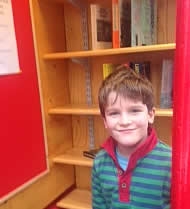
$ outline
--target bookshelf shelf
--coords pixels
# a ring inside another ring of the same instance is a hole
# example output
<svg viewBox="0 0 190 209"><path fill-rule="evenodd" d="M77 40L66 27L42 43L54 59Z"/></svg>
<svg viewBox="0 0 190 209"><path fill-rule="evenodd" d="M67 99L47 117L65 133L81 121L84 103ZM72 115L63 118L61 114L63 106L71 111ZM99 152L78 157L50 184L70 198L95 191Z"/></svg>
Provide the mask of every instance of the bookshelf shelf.
<svg viewBox="0 0 190 209"><path fill-rule="evenodd" d="M172 117L173 115L173 110L171 109L156 109L156 116L163 117L161 116L166 117Z"/></svg>
<svg viewBox="0 0 190 209"><path fill-rule="evenodd" d="M81 166L92 167L93 160L87 157L84 157L82 152L84 152L82 151L87 149L84 148L83 150L79 150L74 148L72 149L71 149L64 154L59 156L56 156L53 160L54 163L64 164L75 165Z"/></svg>
<svg viewBox="0 0 190 209"><path fill-rule="evenodd" d="M66 4L77 5L75 4L77 1L76 0L72 1L74 0L46 0L50 3L63 5ZM78 0L78 3L79 1L81 5L82 4L86 3L86 0L84 1L85 0L80 1L82 0Z"/></svg>
<svg viewBox="0 0 190 209"><path fill-rule="evenodd" d="M70 105L72 106L65 106L49 109L48 113L51 115L100 115L100 110L99 112L98 106L90 106L92 107L85 105L80 105L76 106ZM165 117L171 117L173 116L173 112L172 109L161 109L157 108L156 111L156 116Z"/></svg>
<svg viewBox="0 0 190 209"><path fill-rule="evenodd" d="M64 198L60 201L57 203L57 207L63 208L74 209L91 209L91 192L87 190L75 189Z"/></svg>
<svg viewBox="0 0 190 209"><path fill-rule="evenodd" d="M50 109L49 109L48 113L51 115L55 115L58 114L58 115L62 114L67 115L67 114L69 115L73 114L71 115L100 115L100 113L98 107L99 106L92 106L82 105L78 106L70 105L71 106L66 106L58 107Z"/></svg>
<svg viewBox="0 0 190 209"><path fill-rule="evenodd" d="M167 44L163 44L144 46L132 47L109 49L93 50L85 51L67 52L50 53L46 54L43 55L44 60L56 60L61 59L80 58L90 57L99 56L107 56L116 55L127 54L131 54L136 53L134 54L140 53L151 52L155 52L168 51L175 50L175 43L169 43Z"/></svg>

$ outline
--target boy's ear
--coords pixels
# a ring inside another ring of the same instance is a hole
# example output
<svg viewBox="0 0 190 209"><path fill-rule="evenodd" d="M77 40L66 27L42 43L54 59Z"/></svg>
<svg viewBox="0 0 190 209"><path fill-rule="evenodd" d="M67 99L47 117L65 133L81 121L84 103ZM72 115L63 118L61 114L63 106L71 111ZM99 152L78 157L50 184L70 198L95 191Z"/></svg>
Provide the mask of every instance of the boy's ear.
<svg viewBox="0 0 190 209"><path fill-rule="evenodd" d="M150 109L148 113L149 115L149 121L148 119L149 124L153 124L155 115L155 108L154 106L151 110Z"/></svg>
<svg viewBox="0 0 190 209"><path fill-rule="evenodd" d="M103 118L104 126L107 130L107 123L105 117L101 117Z"/></svg>

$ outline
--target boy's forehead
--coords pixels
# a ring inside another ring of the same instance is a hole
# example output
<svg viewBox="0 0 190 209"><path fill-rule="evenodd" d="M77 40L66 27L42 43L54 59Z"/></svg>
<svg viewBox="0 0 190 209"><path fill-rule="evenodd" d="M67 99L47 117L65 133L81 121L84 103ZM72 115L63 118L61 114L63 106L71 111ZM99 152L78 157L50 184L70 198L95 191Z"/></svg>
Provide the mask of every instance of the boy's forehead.
<svg viewBox="0 0 190 209"><path fill-rule="evenodd" d="M117 99L122 97L122 96L113 91L109 93L107 98L107 102L109 102L117 100Z"/></svg>
<svg viewBox="0 0 190 209"><path fill-rule="evenodd" d="M142 103L142 99L140 98L132 98L126 95L121 94L117 94L117 93L113 91L111 92L110 92L107 98L107 105L112 105L117 102L119 101L123 101L127 100L125 101L130 101L136 103L140 103L138 102Z"/></svg>

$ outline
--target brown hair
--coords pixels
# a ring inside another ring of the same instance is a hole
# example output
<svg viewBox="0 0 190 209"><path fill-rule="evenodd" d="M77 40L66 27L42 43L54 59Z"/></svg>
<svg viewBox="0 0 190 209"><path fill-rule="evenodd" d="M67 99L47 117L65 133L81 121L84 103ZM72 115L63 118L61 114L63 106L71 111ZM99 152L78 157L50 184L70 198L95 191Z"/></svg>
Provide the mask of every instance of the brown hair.
<svg viewBox="0 0 190 209"><path fill-rule="evenodd" d="M141 100L143 104L147 105L148 110L152 109L154 105L154 101L153 90L151 82L146 78L136 73L130 68L124 66L120 66L120 67L116 69L104 80L103 81L100 87L98 96L99 106L101 114L104 118L105 114L105 109L107 105L108 99L108 97L111 92L115 92L116 95L115 102L117 98L119 94L120 95L126 98L127 97L136 100Z"/></svg>

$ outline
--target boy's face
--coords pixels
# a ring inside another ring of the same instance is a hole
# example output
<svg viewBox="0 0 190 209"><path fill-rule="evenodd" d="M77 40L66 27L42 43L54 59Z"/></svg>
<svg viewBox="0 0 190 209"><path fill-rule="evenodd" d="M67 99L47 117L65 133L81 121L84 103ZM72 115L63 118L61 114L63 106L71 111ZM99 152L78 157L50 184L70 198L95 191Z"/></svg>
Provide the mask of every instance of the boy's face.
<svg viewBox="0 0 190 209"><path fill-rule="evenodd" d="M123 98L122 96L118 96L117 100L114 102L116 95L113 91L108 98L108 104L105 110L105 116L104 121L105 127L109 133L117 142L120 153L127 156L135 149L140 142L147 138L148 131L147 131L149 123L153 123L154 120L155 110L154 108L149 112L147 106L140 101L136 101L129 98Z"/></svg>

